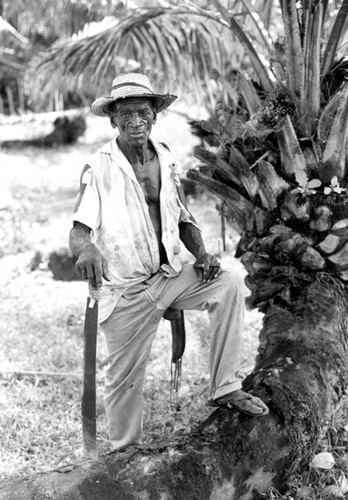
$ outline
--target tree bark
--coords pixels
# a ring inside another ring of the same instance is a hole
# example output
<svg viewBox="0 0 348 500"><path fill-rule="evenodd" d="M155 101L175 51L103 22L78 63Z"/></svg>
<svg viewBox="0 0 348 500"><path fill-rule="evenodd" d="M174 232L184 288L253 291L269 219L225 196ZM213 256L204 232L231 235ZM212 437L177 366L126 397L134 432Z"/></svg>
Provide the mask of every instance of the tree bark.
<svg viewBox="0 0 348 500"><path fill-rule="evenodd" d="M172 441L128 448L124 451L103 456L96 462L86 461L50 472L3 482L0 487L0 500L28 500L49 499L60 500L131 499L206 500L210 499L257 500L273 486L281 492L287 488L288 481L306 465L313 455L319 439L319 431L325 427L348 382L347 328L348 308L348 294L343 284L324 273L317 273L315 280L301 290L290 304L282 303L280 296L268 309L261 334L259 351L254 371L244 382L244 388L261 397L270 406L270 414L260 418L254 418L220 407L193 432L183 435L174 435Z"/></svg>

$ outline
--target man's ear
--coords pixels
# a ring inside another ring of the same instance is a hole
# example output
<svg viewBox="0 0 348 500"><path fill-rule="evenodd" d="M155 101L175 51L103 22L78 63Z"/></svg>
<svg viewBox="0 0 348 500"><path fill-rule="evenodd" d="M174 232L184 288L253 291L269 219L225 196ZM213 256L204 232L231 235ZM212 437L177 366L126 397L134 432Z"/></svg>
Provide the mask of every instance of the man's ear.
<svg viewBox="0 0 348 500"><path fill-rule="evenodd" d="M153 125L156 124L157 118L157 110L154 109L153 112L154 116L153 121Z"/></svg>
<svg viewBox="0 0 348 500"><path fill-rule="evenodd" d="M111 125L114 129L115 128L117 127L115 116L115 113L111 112L110 112L109 116Z"/></svg>

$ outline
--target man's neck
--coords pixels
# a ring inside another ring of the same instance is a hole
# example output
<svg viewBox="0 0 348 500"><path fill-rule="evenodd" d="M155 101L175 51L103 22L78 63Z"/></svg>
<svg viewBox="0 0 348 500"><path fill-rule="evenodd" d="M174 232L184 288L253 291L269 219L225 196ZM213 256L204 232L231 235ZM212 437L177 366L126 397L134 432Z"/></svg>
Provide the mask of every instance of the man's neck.
<svg viewBox="0 0 348 500"><path fill-rule="evenodd" d="M154 150L150 142L148 141L142 146L138 147L134 147L119 137L117 140L119 146L123 154L124 154L131 165L138 165L139 163L143 166L148 162L152 160L154 156Z"/></svg>

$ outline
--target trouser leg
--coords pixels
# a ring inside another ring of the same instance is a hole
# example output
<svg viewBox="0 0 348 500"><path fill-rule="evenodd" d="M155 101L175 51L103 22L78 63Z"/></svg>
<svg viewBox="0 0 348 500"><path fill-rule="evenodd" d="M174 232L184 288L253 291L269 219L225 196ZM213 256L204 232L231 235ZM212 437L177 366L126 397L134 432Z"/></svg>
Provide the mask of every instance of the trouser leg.
<svg viewBox="0 0 348 500"><path fill-rule="evenodd" d="M142 442L142 399L144 375L153 339L164 311L168 306L185 310L208 310L211 326L210 366L211 398L215 399L242 387L238 373L240 361L240 348L244 314L244 281L238 270L223 271L220 276L208 284L200 281L191 265L185 265L181 274L174 278L166 278L159 273L142 287L145 289L137 294L134 288L121 298L111 316L101 325L106 337L110 362L107 368L105 390L105 405L109 431L109 438L115 450L126 445Z"/></svg>
<svg viewBox="0 0 348 500"><path fill-rule="evenodd" d="M241 388L241 381L238 372L240 367L241 347L241 341L244 319L245 298L244 293L244 281L240 272L237 268L222 272L218 277L208 284L200 281L191 265L185 265L180 276L172 279L161 278L148 288L148 292L152 297L153 302L158 307L165 309L169 307L186 310L207 310L209 315L211 333L210 356L210 398L215 399L228 393Z"/></svg>
<svg viewBox="0 0 348 500"><path fill-rule="evenodd" d="M109 439L114 449L118 449L126 445L140 443L142 438L142 401L144 376L152 342L156 332L162 313L150 303L143 291L120 299L112 315L100 326L105 334L109 355L105 383L105 407L108 425Z"/></svg>

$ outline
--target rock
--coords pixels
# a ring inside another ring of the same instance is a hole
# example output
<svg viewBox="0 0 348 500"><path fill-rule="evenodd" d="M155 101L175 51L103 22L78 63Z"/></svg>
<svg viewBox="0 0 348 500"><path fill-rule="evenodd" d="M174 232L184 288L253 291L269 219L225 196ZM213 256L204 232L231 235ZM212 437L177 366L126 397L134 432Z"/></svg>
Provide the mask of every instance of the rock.
<svg viewBox="0 0 348 500"><path fill-rule="evenodd" d="M347 242L340 251L328 257L328 260L333 264L340 270L344 270L348 269L348 242Z"/></svg>
<svg viewBox="0 0 348 500"><path fill-rule="evenodd" d="M315 208L313 212L313 217L310 223L310 227L313 231L324 232L329 230L331 226L332 222L332 212L327 206L323 205Z"/></svg>
<svg viewBox="0 0 348 500"><path fill-rule="evenodd" d="M340 242L340 238L336 235L332 234L328 234L324 240L318 245L319 250L325 255L329 255L336 251L338 247Z"/></svg>

